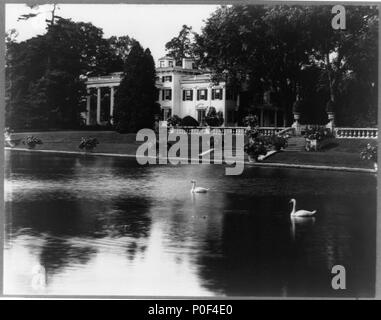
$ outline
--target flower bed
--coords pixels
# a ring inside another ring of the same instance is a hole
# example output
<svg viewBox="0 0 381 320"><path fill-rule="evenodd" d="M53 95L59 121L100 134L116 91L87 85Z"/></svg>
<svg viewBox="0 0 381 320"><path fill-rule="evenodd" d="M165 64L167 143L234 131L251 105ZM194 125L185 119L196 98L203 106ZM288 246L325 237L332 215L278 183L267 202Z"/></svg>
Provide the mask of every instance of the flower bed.
<svg viewBox="0 0 381 320"><path fill-rule="evenodd" d="M43 144L43 143L40 139L33 136L28 136L24 139L23 139L22 143L28 147L28 149L34 149L36 145Z"/></svg>
<svg viewBox="0 0 381 320"><path fill-rule="evenodd" d="M79 147L79 149L87 151L93 151L99 143L100 142L96 139L98 138L88 137L82 137L81 141L78 147Z"/></svg>
<svg viewBox="0 0 381 320"><path fill-rule="evenodd" d="M287 147L287 138L282 136L277 135L267 136L262 135L258 129L254 128L246 131L246 135L249 141L244 145L244 150L248 155L250 161L258 161L258 157L261 155L266 155L268 151L272 150L279 151Z"/></svg>
<svg viewBox="0 0 381 320"><path fill-rule="evenodd" d="M306 140L306 144L305 147L306 151L317 151L324 147L327 143L331 143L332 139L334 136L331 131L330 129L321 127L313 127L311 128L307 128L305 131L304 136Z"/></svg>

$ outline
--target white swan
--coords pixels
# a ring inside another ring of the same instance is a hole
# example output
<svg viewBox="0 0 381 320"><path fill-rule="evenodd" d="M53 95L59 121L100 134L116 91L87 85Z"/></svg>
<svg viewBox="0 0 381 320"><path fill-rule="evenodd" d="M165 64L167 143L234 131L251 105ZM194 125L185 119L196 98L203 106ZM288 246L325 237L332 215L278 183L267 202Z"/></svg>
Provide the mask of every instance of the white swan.
<svg viewBox="0 0 381 320"><path fill-rule="evenodd" d="M312 211L302 210L295 211L296 205L296 200L291 198L290 203L292 202L293 204L293 208L290 215L292 216L290 217L306 217L313 216L316 212L316 210Z"/></svg>
<svg viewBox="0 0 381 320"><path fill-rule="evenodd" d="M191 180L192 186L191 193L205 193L210 189L199 187L194 187L196 186L196 182L195 180Z"/></svg>

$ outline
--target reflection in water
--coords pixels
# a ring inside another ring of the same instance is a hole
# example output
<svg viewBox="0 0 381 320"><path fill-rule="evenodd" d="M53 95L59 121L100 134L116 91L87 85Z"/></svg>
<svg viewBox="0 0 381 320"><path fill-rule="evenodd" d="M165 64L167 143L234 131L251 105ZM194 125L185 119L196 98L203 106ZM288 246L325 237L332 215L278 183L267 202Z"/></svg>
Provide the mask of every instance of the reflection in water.
<svg viewBox="0 0 381 320"><path fill-rule="evenodd" d="M303 233L308 229L314 225L315 221L315 217L290 217L291 225L291 235L293 240L295 241L296 239L296 232Z"/></svg>
<svg viewBox="0 0 381 320"><path fill-rule="evenodd" d="M138 166L133 159L106 158L89 156L70 156L6 151L6 227L4 285L6 293L168 295L267 295L286 296L305 295L318 296L325 295L372 296L374 289L375 253L376 181L373 176L361 174L266 168L246 168L243 176L225 176L224 167L216 165L158 166ZM336 264L350 266L347 276L348 289L343 293L331 290L331 267ZM313 218L289 218L289 198L296 198L300 206L317 208L318 214ZM191 194L189 182L192 178L210 190L205 194Z"/></svg>

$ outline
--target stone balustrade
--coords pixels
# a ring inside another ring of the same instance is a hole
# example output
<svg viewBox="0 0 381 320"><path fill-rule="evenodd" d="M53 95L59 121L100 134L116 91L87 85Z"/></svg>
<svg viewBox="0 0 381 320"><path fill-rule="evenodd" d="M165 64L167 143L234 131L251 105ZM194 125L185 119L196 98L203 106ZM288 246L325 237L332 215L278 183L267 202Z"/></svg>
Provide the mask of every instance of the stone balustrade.
<svg viewBox="0 0 381 320"><path fill-rule="evenodd" d="M230 133L233 135L244 135L248 127L210 127L200 126L196 127L182 126L183 127L174 128L170 129L175 133L179 133L183 130L188 133L202 133L221 134ZM291 128L279 127L259 127L260 133L265 136L271 136L290 129Z"/></svg>
<svg viewBox="0 0 381 320"><path fill-rule="evenodd" d="M183 130L188 133L208 133L217 135L220 134L222 135L229 132L230 133L234 135L244 135L247 128L245 127L207 127L203 126L195 127L183 126L181 127L172 129L175 130L172 132L182 132L179 130Z"/></svg>
<svg viewBox="0 0 381 320"><path fill-rule="evenodd" d="M244 135L248 127L211 127L199 126L195 127L185 126L184 127L172 128L173 132L182 132L181 129L188 133L193 133L197 134L204 133L209 133L217 135L219 134L230 133L233 135ZM335 137L341 139L378 139L378 128L346 128L336 127L334 130ZM265 136L280 135L289 134L294 135L294 128L290 127L259 127L260 133Z"/></svg>
<svg viewBox="0 0 381 320"><path fill-rule="evenodd" d="M335 137L341 139L377 139L378 137L378 129L376 128L347 128L337 127L335 128L334 129Z"/></svg>
<svg viewBox="0 0 381 320"><path fill-rule="evenodd" d="M266 136L270 136L275 135L284 130L285 129L287 128L283 127L259 127L259 131L262 135Z"/></svg>

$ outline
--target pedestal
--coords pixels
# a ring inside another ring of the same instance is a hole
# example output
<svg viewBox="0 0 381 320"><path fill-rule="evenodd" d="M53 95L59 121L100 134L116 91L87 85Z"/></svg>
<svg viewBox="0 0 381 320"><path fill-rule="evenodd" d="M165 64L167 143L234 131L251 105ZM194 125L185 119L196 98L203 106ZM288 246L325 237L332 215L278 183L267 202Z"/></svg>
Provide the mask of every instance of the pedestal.
<svg viewBox="0 0 381 320"><path fill-rule="evenodd" d="M295 113L293 114L294 116L294 122L291 127L295 129L295 133L296 135L300 135L301 129L300 122L299 124L300 115L299 113Z"/></svg>

